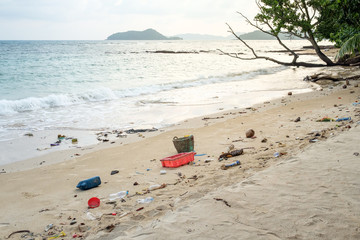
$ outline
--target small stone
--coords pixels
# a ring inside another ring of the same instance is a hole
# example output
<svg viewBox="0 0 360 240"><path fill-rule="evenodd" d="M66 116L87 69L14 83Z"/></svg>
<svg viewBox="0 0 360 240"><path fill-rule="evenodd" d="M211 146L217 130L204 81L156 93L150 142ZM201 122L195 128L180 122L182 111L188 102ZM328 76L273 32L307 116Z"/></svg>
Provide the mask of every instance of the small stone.
<svg viewBox="0 0 360 240"><path fill-rule="evenodd" d="M250 130L246 131L246 137L248 138L252 138L255 134L254 130L252 129L248 129Z"/></svg>
<svg viewBox="0 0 360 240"><path fill-rule="evenodd" d="M342 88L345 89L347 88L347 85L343 85Z"/></svg>
<svg viewBox="0 0 360 240"><path fill-rule="evenodd" d="M298 117L294 120L294 122L298 122L302 119L299 117Z"/></svg>
<svg viewBox="0 0 360 240"><path fill-rule="evenodd" d="M288 92L288 95L291 96L292 94L292 92Z"/></svg>

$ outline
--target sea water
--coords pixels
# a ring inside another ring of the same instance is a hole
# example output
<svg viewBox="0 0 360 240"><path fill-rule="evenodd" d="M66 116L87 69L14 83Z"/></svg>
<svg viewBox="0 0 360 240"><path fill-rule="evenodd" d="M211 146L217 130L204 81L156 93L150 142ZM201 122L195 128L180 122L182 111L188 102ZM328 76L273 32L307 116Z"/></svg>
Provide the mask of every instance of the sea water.
<svg viewBox="0 0 360 240"><path fill-rule="evenodd" d="M268 61L260 60L244 61L224 55L219 50L231 53L238 53L240 57L252 57L251 52L238 41L105 41L0 41L0 148L2 152L0 159L0 165L32 157L39 148L32 145L30 150L25 143L18 144L26 133L39 134L48 131L58 131L71 130L75 132L92 132L93 140L81 141L88 144L96 143L95 131L115 130L125 130L131 128L159 128L166 127L186 119L229 109L244 107L263 101L282 96L288 91L309 91L309 86L295 68L280 66ZM268 51L281 49L276 41L250 41L251 46L258 50L260 55L270 55L285 60L292 61L290 56ZM305 41L289 41L296 49L306 45ZM305 61L315 61L315 56L307 56ZM49 137L43 144L49 145Z"/></svg>

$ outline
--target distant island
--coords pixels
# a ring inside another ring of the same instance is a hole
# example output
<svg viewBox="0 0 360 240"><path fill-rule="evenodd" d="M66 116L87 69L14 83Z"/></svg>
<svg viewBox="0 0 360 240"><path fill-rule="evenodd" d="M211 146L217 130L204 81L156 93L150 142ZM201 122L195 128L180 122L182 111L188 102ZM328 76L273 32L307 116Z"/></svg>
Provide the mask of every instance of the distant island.
<svg viewBox="0 0 360 240"><path fill-rule="evenodd" d="M179 34L175 36L171 37L167 37L153 29L149 29L142 31L131 31L114 33L107 38L107 40L234 40L237 38L233 35L223 36L210 35L198 34ZM239 37L244 40L276 40L276 38L272 36L262 32L258 30L252 32L246 33L238 33ZM297 37L291 37L290 39L287 35L279 33L280 40L301 40Z"/></svg>
<svg viewBox="0 0 360 240"><path fill-rule="evenodd" d="M153 29L146 29L148 30L140 31L131 31L114 33L107 38L107 40L182 40L182 38L178 37L167 37L161 34L155 30Z"/></svg>

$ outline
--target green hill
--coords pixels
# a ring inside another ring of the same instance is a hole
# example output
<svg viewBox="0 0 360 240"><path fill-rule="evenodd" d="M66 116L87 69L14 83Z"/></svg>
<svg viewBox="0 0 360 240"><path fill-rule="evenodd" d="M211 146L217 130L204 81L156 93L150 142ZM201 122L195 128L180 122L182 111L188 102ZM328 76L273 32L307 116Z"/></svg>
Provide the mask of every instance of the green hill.
<svg viewBox="0 0 360 240"><path fill-rule="evenodd" d="M276 40L276 38L259 30L257 30L252 32L240 35L239 37L244 40ZM300 40L300 38L292 36L290 39L286 34L284 34L280 33L279 36L281 40Z"/></svg>
<svg viewBox="0 0 360 240"><path fill-rule="evenodd" d="M140 31L131 31L114 33L107 38L107 40L182 40L181 38L177 37L167 37L161 34L155 30L153 29L146 29L148 30Z"/></svg>

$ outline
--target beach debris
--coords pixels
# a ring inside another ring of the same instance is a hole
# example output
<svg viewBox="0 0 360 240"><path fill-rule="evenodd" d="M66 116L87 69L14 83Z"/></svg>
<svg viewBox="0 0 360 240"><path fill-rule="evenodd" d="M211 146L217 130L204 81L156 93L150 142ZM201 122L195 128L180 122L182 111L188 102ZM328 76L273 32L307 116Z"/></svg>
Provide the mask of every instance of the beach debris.
<svg viewBox="0 0 360 240"><path fill-rule="evenodd" d="M208 158L204 160L205 163L209 163L215 160L213 159Z"/></svg>
<svg viewBox="0 0 360 240"><path fill-rule="evenodd" d="M136 209L136 211L140 211L144 209L144 207L139 207L141 208Z"/></svg>
<svg viewBox="0 0 360 240"><path fill-rule="evenodd" d="M151 185L149 188L144 190L146 192L154 191L155 190L162 189L166 187L166 184L164 183L160 185L160 184Z"/></svg>
<svg viewBox="0 0 360 240"><path fill-rule="evenodd" d="M193 156L205 156L207 154L196 154Z"/></svg>
<svg viewBox="0 0 360 240"><path fill-rule="evenodd" d="M223 116L219 116L217 117L205 117L201 119L206 121L207 120L216 119L220 119L225 117Z"/></svg>
<svg viewBox="0 0 360 240"><path fill-rule="evenodd" d="M54 239L62 237L65 237L66 235L64 231L60 232L60 233L46 239L49 240Z"/></svg>
<svg viewBox="0 0 360 240"><path fill-rule="evenodd" d="M131 129L124 131L128 134L133 134L137 133L150 132L158 131L158 130L157 128L154 128L150 129Z"/></svg>
<svg viewBox="0 0 360 240"><path fill-rule="evenodd" d="M298 117L294 120L294 122L298 122L302 119L299 117Z"/></svg>
<svg viewBox="0 0 360 240"><path fill-rule="evenodd" d="M321 119L316 121L317 122L331 122L336 121L334 119L327 117L325 117Z"/></svg>
<svg viewBox="0 0 360 240"><path fill-rule="evenodd" d="M252 129L248 129L250 130L247 130L245 134L246 136L246 138L250 138L254 137L255 133L256 132Z"/></svg>
<svg viewBox="0 0 360 240"><path fill-rule="evenodd" d="M79 182L77 186L76 187L82 190L86 190L99 186L101 184L101 180L99 176L95 176L97 177L93 177Z"/></svg>
<svg viewBox="0 0 360 240"><path fill-rule="evenodd" d="M95 215L90 212L87 212L86 215L87 219L92 220L96 220L97 219Z"/></svg>
<svg viewBox="0 0 360 240"><path fill-rule="evenodd" d="M33 133L25 133L24 136L33 137L34 136Z"/></svg>
<svg viewBox="0 0 360 240"><path fill-rule="evenodd" d="M119 191L121 192L114 193L109 195L109 199L110 201L114 201L118 199L122 199L126 197L129 193L129 191Z"/></svg>
<svg viewBox="0 0 360 240"><path fill-rule="evenodd" d="M78 143L78 139L77 138L73 138L72 141L73 144L77 144Z"/></svg>
<svg viewBox="0 0 360 240"><path fill-rule="evenodd" d="M355 156L359 156L360 155L359 152L354 152L353 155Z"/></svg>
<svg viewBox="0 0 360 240"><path fill-rule="evenodd" d="M360 105L360 102L355 102L351 104L354 106L359 105Z"/></svg>
<svg viewBox="0 0 360 240"><path fill-rule="evenodd" d="M265 138L261 140L262 143L266 143L268 141L267 138Z"/></svg>
<svg viewBox="0 0 360 240"><path fill-rule="evenodd" d="M226 160L229 158L236 156L242 155L243 153L243 149L238 149L240 150L234 150L230 152L224 153L221 154L218 159L219 161Z"/></svg>
<svg viewBox="0 0 360 240"><path fill-rule="evenodd" d="M136 186L140 184L138 182L134 182L133 185Z"/></svg>
<svg viewBox="0 0 360 240"><path fill-rule="evenodd" d="M231 205L225 200L221 198L214 198L214 200L218 201L222 201L226 206L231 207Z"/></svg>
<svg viewBox="0 0 360 240"><path fill-rule="evenodd" d="M11 237L12 235L20 233L30 233L30 231L28 230L21 230L13 232L7 236L7 239Z"/></svg>
<svg viewBox="0 0 360 240"><path fill-rule="evenodd" d="M100 203L100 199L96 197L93 197L89 199L88 202L88 207L91 208L95 208L99 207Z"/></svg>
<svg viewBox="0 0 360 240"><path fill-rule="evenodd" d="M70 223L70 225L73 225L77 223L76 218L73 218Z"/></svg>
<svg viewBox="0 0 360 240"><path fill-rule="evenodd" d="M111 175L115 175L116 174L120 172L117 170L112 170L111 173Z"/></svg>
<svg viewBox="0 0 360 240"><path fill-rule="evenodd" d="M160 175L165 175L167 173L166 170L160 170Z"/></svg>
<svg viewBox="0 0 360 240"><path fill-rule="evenodd" d="M45 227L44 231L47 232L55 226L53 224L49 224Z"/></svg>
<svg viewBox="0 0 360 240"><path fill-rule="evenodd" d="M141 204L150 203L154 201L154 198L152 197L148 197L144 199L139 199L138 198L137 203Z"/></svg>
<svg viewBox="0 0 360 240"><path fill-rule="evenodd" d="M194 151L194 136L192 135L185 135L184 137L178 138L177 136L173 137L173 142L174 146L176 149L178 153L190 152Z"/></svg>
<svg viewBox="0 0 360 240"><path fill-rule="evenodd" d="M109 232L110 232L114 230L115 226L114 224L110 224L112 225L108 225L105 229Z"/></svg>
<svg viewBox="0 0 360 240"><path fill-rule="evenodd" d="M58 134L58 136L57 136L59 140L62 140L66 138L66 136L64 135Z"/></svg>
<svg viewBox="0 0 360 240"><path fill-rule="evenodd" d="M351 119L351 117L343 117L345 118L340 118L336 119L336 122L345 121L350 121Z"/></svg>
<svg viewBox="0 0 360 240"><path fill-rule="evenodd" d="M281 156L280 152L276 152L273 154L275 158L280 157Z"/></svg>
<svg viewBox="0 0 360 240"><path fill-rule="evenodd" d="M288 94L290 97L293 93L292 92L288 92Z"/></svg>
<svg viewBox="0 0 360 240"><path fill-rule="evenodd" d="M311 139L310 138L309 142L312 143L318 142L319 140L315 138Z"/></svg>
<svg viewBox="0 0 360 240"><path fill-rule="evenodd" d="M220 168L223 170L227 170L227 169L241 164L240 161L237 160L237 161L230 164L224 165L223 164Z"/></svg>

